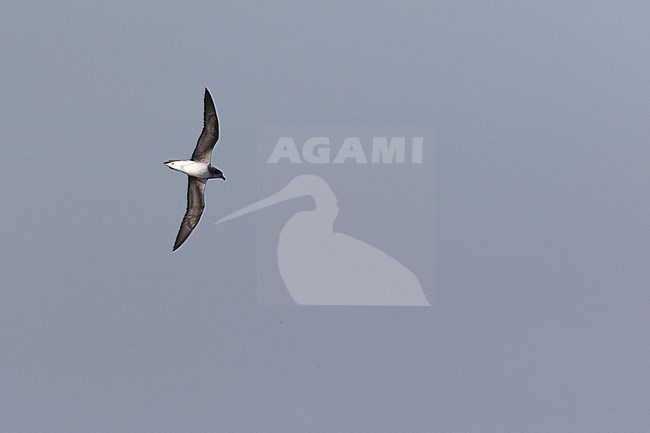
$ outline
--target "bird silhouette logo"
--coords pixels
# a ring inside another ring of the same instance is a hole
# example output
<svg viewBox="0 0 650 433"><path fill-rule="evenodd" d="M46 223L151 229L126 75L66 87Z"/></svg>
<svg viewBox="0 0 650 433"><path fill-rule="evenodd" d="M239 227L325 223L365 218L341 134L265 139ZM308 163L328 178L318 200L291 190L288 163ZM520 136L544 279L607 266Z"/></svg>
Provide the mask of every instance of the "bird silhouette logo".
<svg viewBox="0 0 650 433"><path fill-rule="evenodd" d="M278 203L302 196L311 196L316 206L313 210L298 212L288 220L281 230L278 241L277 256L278 269L288 292L298 305L366 305L389 306L430 306L417 277L405 266L385 252L352 236L334 231L333 227L339 211L336 195L324 179L315 175L300 175L293 178L284 188L272 195L247 206L222 218L217 224L225 222Z"/></svg>

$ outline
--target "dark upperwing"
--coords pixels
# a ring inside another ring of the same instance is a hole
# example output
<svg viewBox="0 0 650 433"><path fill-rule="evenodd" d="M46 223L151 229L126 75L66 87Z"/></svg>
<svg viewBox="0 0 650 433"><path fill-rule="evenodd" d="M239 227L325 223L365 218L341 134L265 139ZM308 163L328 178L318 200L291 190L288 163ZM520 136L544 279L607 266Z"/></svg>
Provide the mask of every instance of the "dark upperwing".
<svg viewBox="0 0 650 433"><path fill-rule="evenodd" d="M216 110L209 90L205 87L204 102L204 126L201 134L199 138L195 149L191 157L191 160L210 164L212 150L219 139L219 125Z"/></svg>

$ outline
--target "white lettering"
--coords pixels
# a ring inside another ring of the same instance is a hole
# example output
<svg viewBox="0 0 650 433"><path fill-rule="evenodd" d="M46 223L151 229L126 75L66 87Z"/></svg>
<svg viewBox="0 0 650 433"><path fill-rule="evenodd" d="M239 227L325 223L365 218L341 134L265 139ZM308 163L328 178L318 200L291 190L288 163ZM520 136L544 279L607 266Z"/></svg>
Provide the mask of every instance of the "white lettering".
<svg viewBox="0 0 650 433"><path fill-rule="evenodd" d="M359 138L357 137L346 137L343 142L339 151L333 161L333 163L344 163L346 159L351 158L355 159L357 163L366 164L367 160L365 155Z"/></svg>
<svg viewBox="0 0 650 433"><path fill-rule="evenodd" d="M405 157L405 137L391 137L389 142L388 137L374 137L373 140L372 154L371 159L372 163L404 163Z"/></svg>
<svg viewBox="0 0 650 433"><path fill-rule="evenodd" d="M330 160L330 151L329 147L330 141L328 137L312 137L306 140L302 150L302 154L305 161L310 163L319 164L328 163ZM328 147L316 147L320 145L326 146Z"/></svg>
<svg viewBox="0 0 650 433"><path fill-rule="evenodd" d="M406 143L407 137L372 137L372 145L370 162L365 153L371 149L364 150L359 137L345 137L342 142L333 160L331 161L332 151L330 138L321 136L306 138L300 152L293 137L284 136L279 138L266 163L276 164L285 159L292 164L299 164L303 162L314 164L325 164L330 163L339 164L346 163L349 159L358 164L365 164L369 162L373 164L405 164L406 152ZM423 147L424 137L416 136L411 138L410 155L410 163L419 164L423 163Z"/></svg>
<svg viewBox="0 0 650 433"><path fill-rule="evenodd" d="M411 163L423 163L423 137L412 137L412 144L411 148L412 152L411 157Z"/></svg>
<svg viewBox="0 0 650 433"><path fill-rule="evenodd" d="M276 145L266 163L277 164L281 158L288 158L291 164L301 163L300 157L298 152L293 137L280 137L277 142Z"/></svg>

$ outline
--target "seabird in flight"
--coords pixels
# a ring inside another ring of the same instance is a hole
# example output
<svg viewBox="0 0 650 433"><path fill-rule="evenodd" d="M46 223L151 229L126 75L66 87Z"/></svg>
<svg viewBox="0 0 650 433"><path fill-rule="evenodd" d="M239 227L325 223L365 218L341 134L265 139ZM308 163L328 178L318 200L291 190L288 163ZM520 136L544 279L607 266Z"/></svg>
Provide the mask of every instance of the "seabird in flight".
<svg viewBox="0 0 650 433"><path fill-rule="evenodd" d="M210 92L205 87L204 102L204 126L193 153L189 160L170 160L163 163L168 167L188 175L187 208L173 247L173 252L184 243L198 223L204 209L204 191L208 179L217 178L225 179L222 171L211 165L211 153L219 137L219 128L216 110Z"/></svg>

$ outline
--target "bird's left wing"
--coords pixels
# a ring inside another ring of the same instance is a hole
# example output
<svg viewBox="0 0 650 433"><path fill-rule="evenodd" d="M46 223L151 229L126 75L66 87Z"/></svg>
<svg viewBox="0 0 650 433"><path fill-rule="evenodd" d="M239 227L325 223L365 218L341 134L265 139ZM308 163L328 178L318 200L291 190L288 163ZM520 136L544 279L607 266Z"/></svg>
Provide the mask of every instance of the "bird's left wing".
<svg viewBox="0 0 650 433"><path fill-rule="evenodd" d="M203 212L204 208L204 193L207 180L188 176L187 208L173 247L173 252L184 243L198 223Z"/></svg>

